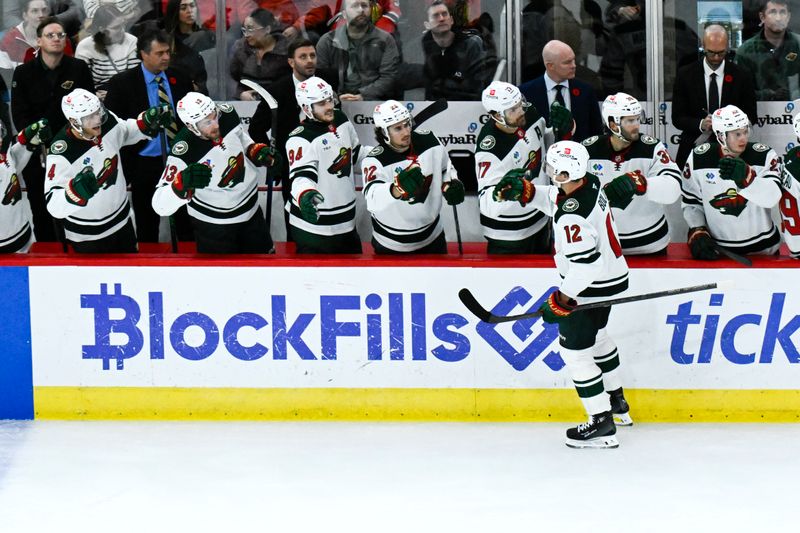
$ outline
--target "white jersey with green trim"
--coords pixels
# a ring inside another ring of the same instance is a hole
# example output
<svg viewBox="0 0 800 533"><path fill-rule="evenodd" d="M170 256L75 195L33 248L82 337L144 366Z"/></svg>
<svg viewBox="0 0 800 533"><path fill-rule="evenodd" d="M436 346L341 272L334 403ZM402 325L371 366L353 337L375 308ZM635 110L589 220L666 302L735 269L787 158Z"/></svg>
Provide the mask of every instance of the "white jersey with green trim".
<svg viewBox="0 0 800 533"><path fill-rule="evenodd" d="M587 173L583 184L569 195L565 195L557 186L537 186L532 202L543 212L553 218L553 223L556 267L562 279L560 291L581 303L600 298L605 299L625 291L628 287L628 267L618 240L616 229L610 206L597 177Z"/></svg>
<svg viewBox="0 0 800 533"><path fill-rule="evenodd" d="M781 186L782 194L779 204L779 208L781 216L781 229L784 240L791 256L796 259L800 259L800 180L800 146L796 146L784 156L783 174Z"/></svg>
<svg viewBox="0 0 800 533"><path fill-rule="evenodd" d="M185 127L176 135L165 169L157 186L152 201L153 208L159 215L169 216L186 204L189 216L201 221L214 224L233 224L249 221L258 209L258 169L247 155L247 150L254 142L244 128L236 111L229 104L218 104L219 116L220 139L214 141L198 137ZM193 190L185 199L180 197L171 186L177 175L193 163L206 164L211 170L211 181L207 187Z"/></svg>
<svg viewBox="0 0 800 533"><path fill-rule="evenodd" d="M599 178L601 185L605 185L620 175L630 173L641 173L646 178L647 188L645 194L635 196L629 205L622 210L613 206L612 210L621 244L624 253L629 255L654 253L662 250L670 243L669 230L664 206L672 204L679 200L681 195L681 174L679 168L669 155L666 146L656 138L644 135L621 151L615 151L611 144L611 135L590 137L583 142L589 153L588 171Z"/></svg>
<svg viewBox="0 0 800 533"><path fill-rule="evenodd" d="M306 232L324 236L344 234L355 229L356 193L352 167L357 164L360 146L356 131L343 112L337 109L334 113L334 120L330 124L307 119L297 128L290 133L286 143L286 156L289 164L291 185L291 197L286 205L290 225ZM319 218L314 224L302 218L299 206L299 197L307 190L317 190L325 198L317 207Z"/></svg>
<svg viewBox="0 0 800 533"><path fill-rule="evenodd" d="M440 215L442 203L442 184L457 176L446 151L434 134L427 130L412 131L412 148L403 152L398 152L382 145L377 146L367 154L362 163L365 185L363 190L367 208L372 217L373 238L384 247L399 252L410 252L421 249L435 240L443 231ZM418 165L425 179L424 192L420 192L414 201L406 201L392 197L391 187L397 174L413 164Z"/></svg>
<svg viewBox="0 0 800 533"><path fill-rule="evenodd" d="M496 240L515 241L527 238L537 233L549 223L545 215L531 205L521 206L519 202L498 201L493 198L494 186L512 169L523 169L529 171L535 184L546 185L550 183L544 172L543 158L545 151L545 135L553 136L543 119L532 105L526 112L526 130L519 129L512 133L505 133L498 128L494 120L490 120L482 128L476 141L475 158L479 200L480 220L485 237Z"/></svg>
<svg viewBox="0 0 800 533"><path fill-rule="evenodd" d="M101 128L101 134L97 139L90 141L77 138L67 126L55 136L46 160L45 196L48 210L54 218L63 219L66 238L73 242L85 242L99 240L117 232L131 219L131 210L128 198L126 181L121 163L120 148L150 138L140 131L136 119L121 120L108 110L108 118ZM91 168L99 185L99 191L85 203L75 196L71 188L71 180L86 168Z"/></svg>
<svg viewBox="0 0 800 533"><path fill-rule="evenodd" d="M31 158L31 153L23 144L13 143L5 155L0 153L0 253L26 252L34 240L31 208L27 196L22 194L21 172Z"/></svg>
<svg viewBox="0 0 800 533"><path fill-rule="evenodd" d="M714 143L706 143L695 148L690 155L684 170L682 185L683 198L682 203L684 217L690 228L704 226L708 228L713 238L721 245L739 254L755 254L773 255L780 247L780 234L772 219L771 209L777 205L781 196L780 180L781 168L780 157L768 146L761 143L749 143L740 157L751 169L754 179L745 187L739 188L733 180L720 178L719 161L723 157L721 145Z"/></svg>

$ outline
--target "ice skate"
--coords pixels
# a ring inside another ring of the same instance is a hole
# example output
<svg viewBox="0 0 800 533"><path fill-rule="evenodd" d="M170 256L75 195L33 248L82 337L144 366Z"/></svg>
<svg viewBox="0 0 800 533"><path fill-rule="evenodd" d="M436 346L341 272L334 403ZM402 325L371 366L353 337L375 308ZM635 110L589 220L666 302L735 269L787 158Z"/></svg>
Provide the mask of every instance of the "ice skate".
<svg viewBox="0 0 800 533"><path fill-rule="evenodd" d="M566 446L573 448L617 448L619 445L615 435L616 429L610 410L602 413L591 415L588 421L573 428L569 428L566 433Z"/></svg>
<svg viewBox="0 0 800 533"><path fill-rule="evenodd" d="M633 422L629 412L630 408L624 396L622 387L613 391L609 391L611 407L611 411L613 415L613 419L616 425L621 426L632 426Z"/></svg>

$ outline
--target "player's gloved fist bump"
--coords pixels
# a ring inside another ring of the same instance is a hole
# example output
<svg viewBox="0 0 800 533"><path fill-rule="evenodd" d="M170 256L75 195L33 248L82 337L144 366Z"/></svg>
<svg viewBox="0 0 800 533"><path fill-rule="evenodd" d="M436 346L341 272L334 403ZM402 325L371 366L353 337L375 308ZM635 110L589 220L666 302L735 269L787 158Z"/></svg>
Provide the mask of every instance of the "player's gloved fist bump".
<svg viewBox="0 0 800 533"><path fill-rule="evenodd" d="M47 119L42 119L27 126L19 133L17 138L19 143L24 145L32 150L42 144L47 144L52 138L52 133L48 123Z"/></svg>
<svg viewBox="0 0 800 533"><path fill-rule="evenodd" d="M719 258L719 253L716 247L716 243L706 227L702 226L689 229L687 241L692 257L699 260L715 260Z"/></svg>
<svg viewBox="0 0 800 533"><path fill-rule="evenodd" d="M546 301L542 303L539 310L542 312L542 319L548 323L558 323L567 320L578 303L557 290L550 294Z"/></svg>
<svg viewBox="0 0 800 533"><path fill-rule="evenodd" d="M457 179L453 179L450 181L442 183L442 190L443 196L448 205L457 205L463 202L465 197L465 188L462 182Z"/></svg>
<svg viewBox="0 0 800 533"><path fill-rule="evenodd" d="M525 178L527 172L523 169L512 169L502 178L495 187L493 192L493 196L496 201L519 201L523 207L532 200L535 194L535 188L532 182Z"/></svg>
<svg viewBox="0 0 800 533"><path fill-rule="evenodd" d="M99 191L99 185L93 172L91 167L85 167L82 171L75 176L69 183L66 189L67 200L76 205L85 206L89 200Z"/></svg>
<svg viewBox="0 0 800 533"><path fill-rule="evenodd" d="M608 199L611 206L620 209L625 209L631 203L636 191L636 185L628 174L624 174L615 178L605 185L603 189Z"/></svg>
<svg viewBox="0 0 800 533"><path fill-rule="evenodd" d="M744 188L748 186L755 177L755 172L743 159L729 157L725 157L719 160L719 174L722 179L734 181L739 188Z"/></svg>
<svg viewBox="0 0 800 533"><path fill-rule="evenodd" d="M317 206L324 201L324 197L317 190L309 189L301 193L298 202L302 218L308 222L315 223L319 220L319 215Z"/></svg>
<svg viewBox="0 0 800 533"><path fill-rule="evenodd" d="M139 128L144 133L152 136L156 134L161 126L166 126L170 124L172 119L170 109L167 104L161 104L159 105L150 107L139 115Z"/></svg>
<svg viewBox="0 0 800 533"><path fill-rule="evenodd" d="M257 166L265 166L272 167L276 165L280 162L280 156L276 150L267 144L263 143L253 143L248 149L248 158Z"/></svg>
<svg viewBox="0 0 800 533"><path fill-rule="evenodd" d="M200 163L192 163L177 175L172 184L172 188L180 198L187 199L193 190L205 188L209 185L211 178L211 170L207 165Z"/></svg>
<svg viewBox="0 0 800 533"><path fill-rule="evenodd" d="M420 167L417 165L413 164L402 170L395 176L393 186L399 198L406 201L413 200L415 195L422 185L425 179Z"/></svg>
<svg viewBox="0 0 800 533"><path fill-rule="evenodd" d="M554 101L550 109L550 125L553 129L556 140L568 140L572 137L573 118L569 109Z"/></svg>

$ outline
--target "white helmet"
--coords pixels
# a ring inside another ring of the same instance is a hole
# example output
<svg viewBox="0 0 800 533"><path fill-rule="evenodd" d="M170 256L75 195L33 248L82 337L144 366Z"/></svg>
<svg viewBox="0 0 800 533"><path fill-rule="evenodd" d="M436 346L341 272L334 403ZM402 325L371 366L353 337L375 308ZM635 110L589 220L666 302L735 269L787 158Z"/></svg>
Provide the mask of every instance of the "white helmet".
<svg viewBox="0 0 800 533"><path fill-rule="evenodd" d="M798 139L800 139L800 113L799 113L794 116L793 121L793 127L795 134Z"/></svg>
<svg viewBox="0 0 800 533"><path fill-rule="evenodd" d="M745 128L749 131L751 125L748 117L742 110L733 105L728 105L716 110L712 116L712 129L716 136L718 141L724 148L728 149L727 142L727 132Z"/></svg>
<svg viewBox="0 0 800 533"><path fill-rule="evenodd" d="M92 127L97 127L104 123L107 115L103 106L98 97L94 94L84 89L79 89L74 90L62 98L61 108L64 115L72 127L82 135L84 134L84 129L87 125L83 121L84 118L99 113L100 123Z"/></svg>
<svg viewBox="0 0 800 533"><path fill-rule="evenodd" d="M411 115L407 108L399 102L395 100L388 100L383 103L378 105L374 108L373 117L375 126L383 131L386 140L389 141L389 135L388 128L393 125L407 121L411 121Z"/></svg>
<svg viewBox="0 0 800 533"><path fill-rule="evenodd" d="M583 178L586 174L588 167L588 162L590 157L587 150L582 144L572 141L559 141L550 146L547 152L546 157L547 173L555 184L564 183L555 181L555 177L563 173L567 173L569 178L565 181L576 181Z"/></svg>
<svg viewBox="0 0 800 533"><path fill-rule="evenodd" d="M313 109L313 104L324 101L333 97L333 91L331 86L321 78L313 76L298 84L296 88L295 94L297 102L304 114L310 119L314 120Z"/></svg>
<svg viewBox="0 0 800 533"><path fill-rule="evenodd" d="M190 92L177 102L176 111L179 118L190 131L197 136L203 137L197 124L216 111L217 107L215 102L207 96L197 92Z"/></svg>
<svg viewBox="0 0 800 533"><path fill-rule="evenodd" d="M482 91L482 103L485 109L490 112L495 112L499 114L501 119L494 119L505 126L505 111L513 108L522 101L524 107L530 106L524 99L521 93L517 87L509 83L500 81L493 81Z"/></svg>
<svg viewBox="0 0 800 533"><path fill-rule="evenodd" d="M622 136L621 129L616 132L610 129L609 125L609 121L613 121L620 128L622 117L635 116L643 118L643 110L639 101L631 95L621 92L607 96L602 105L602 115L605 127L614 135L625 141L631 141Z"/></svg>

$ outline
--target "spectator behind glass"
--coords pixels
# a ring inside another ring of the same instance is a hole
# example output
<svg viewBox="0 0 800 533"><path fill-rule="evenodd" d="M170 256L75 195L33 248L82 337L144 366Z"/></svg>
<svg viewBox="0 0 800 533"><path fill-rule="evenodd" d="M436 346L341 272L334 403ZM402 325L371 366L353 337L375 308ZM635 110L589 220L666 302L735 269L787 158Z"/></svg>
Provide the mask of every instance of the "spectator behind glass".
<svg viewBox="0 0 800 533"><path fill-rule="evenodd" d="M284 30L284 36L291 40L301 34L311 32L311 37L313 41L317 35L322 35L331 29L335 29L345 24L345 17L343 11L342 0L328 0L324 2L317 0L314 4L321 4L310 9L301 17L296 20L293 25ZM395 35L401 13L399 0L373 0L371 4L371 19L375 26L391 34Z"/></svg>
<svg viewBox="0 0 800 533"><path fill-rule="evenodd" d="M194 0L169 0L166 7L165 22L165 30L172 35L176 43L184 44L197 52L213 48L215 44L215 33L202 28L198 23L198 12L197 5Z"/></svg>
<svg viewBox="0 0 800 533"><path fill-rule="evenodd" d="M47 0L49 12L55 16L62 25L69 36L73 36L77 34L80 28L83 17L82 11L79 6L82 0ZM3 28L10 28L17 25L23 21L23 14L26 7L26 2L20 2L17 0L3 0L2 14Z"/></svg>
<svg viewBox="0 0 800 533"><path fill-rule="evenodd" d="M800 97L800 85L798 81L800 70L800 36L787 30L791 15L787 0L770 0L762 3L759 15L762 25L762 30L742 44L737 50L736 62L751 74L754 81L756 97L758 101L781 101L792 100Z"/></svg>
<svg viewBox="0 0 800 533"><path fill-rule="evenodd" d="M426 59L424 68L425 82L425 100L432 100L444 97L453 100L479 100L483 89L488 82L489 74L487 70L487 56L480 37L466 30L453 31L453 18L444 0L434 0L427 9L427 18L424 24L428 31L423 35L422 44Z"/></svg>
<svg viewBox="0 0 800 533"><path fill-rule="evenodd" d="M230 29L231 25L236 25L241 24L244 20L258 5L254 0L225 0L226 24L226 30ZM197 22L200 27L207 29L213 32L216 28L216 7L215 0L195 0L197 11ZM160 6L162 12L166 13L168 0L161 0Z"/></svg>
<svg viewBox="0 0 800 533"><path fill-rule="evenodd" d="M230 70L232 79L238 82L242 79L250 79L263 86L275 81L290 72L288 64L287 40L281 35L282 28L280 24L270 12L264 9L258 8L251 13L245 20L242 30L243 37L235 43L230 64ZM256 92L237 82L234 94L237 99L252 101L258 99Z"/></svg>
<svg viewBox="0 0 800 533"><path fill-rule="evenodd" d="M136 38L132 35L125 32L125 19L115 6L104 4L99 7L95 13L89 30L92 34L91 38L83 39L76 48L75 57L84 61L88 64L91 71L98 98L104 101L106 94L106 85L109 79L116 74L138 65L140 61L137 55L136 46Z"/></svg>
<svg viewBox="0 0 800 533"><path fill-rule="evenodd" d="M97 11L101 6L108 5L115 7L120 13L123 20L123 24L126 28L130 28L143 14L145 10L140 0L83 0L84 9L87 19L93 19Z"/></svg>
<svg viewBox="0 0 800 533"><path fill-rule="evenodd" d="M374 26L371 17L371 5L369 0L344 0L344 13L346 24L324 35L318 42L317 49L319 68L337 68L341 101L383 100L392 98L397 90L395 86L399 63L399 52L394 39L390 34Z"/></svg>
<svg viewBox="0 0 800 533"><path fill-rule="evenodd" d="M50 8L46 0L22 0L20 7L22 15L22 21L17 25L6 32L0 44L0 50L8 54L7 64L3 68L11 68L32 58L34 53L38 49L36 31L39 24L50 15ZM73 55L72 45L67 40L65 51L66 55Z"/></svg>

